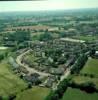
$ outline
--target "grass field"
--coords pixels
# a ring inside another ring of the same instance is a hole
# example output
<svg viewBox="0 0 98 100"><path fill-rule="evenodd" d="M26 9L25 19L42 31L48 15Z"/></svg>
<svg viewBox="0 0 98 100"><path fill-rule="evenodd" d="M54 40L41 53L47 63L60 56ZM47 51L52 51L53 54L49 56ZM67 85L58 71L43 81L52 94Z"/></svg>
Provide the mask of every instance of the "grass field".
<svg viewBox="0 0 98 100"><path fill-rule="evenodd" d="M81 71L81 73L93 74L94 75L98 76L98 59L91 59L93 58L89 59L88 60L84 67Z"/></svg>
<svg viewBox="0 0 98 100"><path fill-rule="evenodd" d="M80 35L82 36L74 36L73 38L82 40L86 41L90 41L97 40L98 38L98 36L84 36Z"/></svg>
<svg viewBox="0 0 98 100"><path fill-rule="evenodd" d="M5 62L7 61L4 61L0 62L0 95L3 96L7 96L11 94L15 94L19 93L19 92L27 87L27 84L12 72L10 68L10 65Z"/></svg>
<svg viewBox="0 0 98 100"><path fill-rule="evenodd" d="M36 87L38 86L34 87L31 89L25 91L17 96L16 100L44 100L47 95L49 94L50 90L51 89L40 87Z"/></svg>
<svg viewBox="0 0 98 100"><path fill-rule="evenodd" d="M85 92L81 91L77 89L68 88L64 95L62 100L98 100L98 93L88 94Z"/></svg>
<svg viewBox="0 0 98 100"><path fill-rule="evenodd" d="M75 83L79 84L87 82L93 82L96 86L97 89L98 87L98 78L93 78L82 76L74 76L73 79L74 82L75 80Z"/></svg>

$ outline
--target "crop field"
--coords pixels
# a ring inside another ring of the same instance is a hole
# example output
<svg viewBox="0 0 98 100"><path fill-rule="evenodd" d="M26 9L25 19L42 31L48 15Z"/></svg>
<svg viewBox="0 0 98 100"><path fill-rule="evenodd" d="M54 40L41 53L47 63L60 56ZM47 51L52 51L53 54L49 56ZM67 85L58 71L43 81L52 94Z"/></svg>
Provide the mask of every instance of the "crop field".
<svg viewBox="0 0 98 100"><path fill-rule="evenodd" d="M10 65L5 62L7 61L3 61L1 62L0 63L0 96L7 96L12 94L16 94L20 92L22 91L20 90L24 90L27 86L27 85L24 81L19 78L11 71L10 66Z"/></svg>
<svg viewBox="0 0 98 100"><path fill-rule="evenodd" d="M98 59L91 59L93 58L89 59L88 60L84 67L81 71L81 73L94 74L92 75L98 76Z"/></svg>
<svg viewBox="0 0 98 100"><path fill-rule="evenodd" d="M98 100L98 94L96 93L91 94L87 94L86 92L81 91L77 89L68 88L64 95L62 100Z"/></svg>
<svg viewBox="0 0 98 100"><path fill-rule="evenodd" d="M25 91L21 93L17 96L16 100L45 100L45 97L49 94L50 90L51 89L40 87L34 86L33 88Z"/></svg>

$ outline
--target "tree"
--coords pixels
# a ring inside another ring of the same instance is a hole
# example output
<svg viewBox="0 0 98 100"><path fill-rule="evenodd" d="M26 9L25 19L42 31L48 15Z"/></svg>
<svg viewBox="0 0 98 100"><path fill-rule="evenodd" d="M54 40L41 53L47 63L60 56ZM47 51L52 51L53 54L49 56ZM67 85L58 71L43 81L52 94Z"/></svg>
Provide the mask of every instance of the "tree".
<svg viewBox="0 0 98 100"><path fill-rule="evenodd" d="M13 94L9 96L8 99L9 100L15 100L16 96L16 95Z"/></svg>
<svg viewBox="0 0 98 100"><path fill-rule="evenodd" d="M47 32L43 34L40 34L39 39L41 41L45 41L53 39L53 36L52 38L51 33Z"/></svg>
<svg viewBox="0 0 98 100"><path fill-rule="evenodd" d="M65 80L61 81L56 90L51 92L50 93L46 98L45 100L60 100L62 97L64 93L67 89L67 87L69 83L70 79L63 79Z"/></svg>
<svg viewBox="0 0 98 100"><path fill-rule="evenodd" d="M78 74L83 67L87 60L88 59L87 55L83 54L81 54L77 61L73 66L71 70L71 74L77 73Z"/></svg>
<svg viewBox="0 0 98 100"><path fill-rule="evenodd" d="M96 91L95 84L91 82L88 82L84 83L80 85L80 89L84 90L89 93L92 93Z"/></svg>
<svg viewBox="0 0 98 100"><path fill-rule="evenodd" d="M0 54L0 61L4 59L4 55L2 54Z"/></svg>
<svg viewBox="0 0 98 100"><path fill-rule="evenodd" d="M30 41L30 31L26 31L18 30L12 34L9 34L7 35L8 39L7 41L17 41L19 44L19 42Z"/></svg>

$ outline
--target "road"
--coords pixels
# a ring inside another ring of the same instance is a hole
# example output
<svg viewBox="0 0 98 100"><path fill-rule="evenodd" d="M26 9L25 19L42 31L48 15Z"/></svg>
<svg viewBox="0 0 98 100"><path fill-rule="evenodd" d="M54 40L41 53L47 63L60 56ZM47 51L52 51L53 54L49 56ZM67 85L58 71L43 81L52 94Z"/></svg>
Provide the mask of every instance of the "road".
<svg viewBox="0 0 98 100"><path fill-rule="evenodd" d="M68 67L62 76L61 75L60 81L62 81L67 78L70 74L70 72L71 72L69 68Z"/></svg>
<svg viewBox="0 0 98 100"><path fill-rule="evenodd" d="M36 73L37 73L42 76L50 76L50 74L49 73L41 72L33 68L31 68L27 65L23 63L21 63L23 56L27 54L31 51L33 50L30 49L28 50L27 51L23 53L18 56L17 55L16 61L20 66L26 68L29 73L29 74Z"/></svg>
<svg viewBox="0 0 98 100"><path fill-rule="evenodd" d="M57 88L57 87L60 83L62 81L65 79L68 79L66 78L70 75L71 69L69 68L67 68L63 75L60 77L60 81L54 86L51 88L55 91Z"/></svg>

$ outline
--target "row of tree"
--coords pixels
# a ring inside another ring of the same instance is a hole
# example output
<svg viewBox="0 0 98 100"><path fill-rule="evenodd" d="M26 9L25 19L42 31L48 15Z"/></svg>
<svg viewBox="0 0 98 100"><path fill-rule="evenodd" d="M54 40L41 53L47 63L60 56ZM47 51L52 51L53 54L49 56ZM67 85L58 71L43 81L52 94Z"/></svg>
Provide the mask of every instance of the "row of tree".
<svg viewBox="0 0 98 100"><path fill-rule="evenodd" d="M68 86L72 88L76 88L86 92L89 93L91 93L98 92L98 90L95 85L94 83L89 81L84 83L78 84L72 80L72 81L69 82Z"/></svg>
<svg viewBox="0 0 98 100"><path fill-rule="evenodd" d="M86 54L81 54L77 61L77 63L76 61L71 70L71 74L78 74L85 64L88 59L88 58Z"/></svg>
<svg viewBox="0 0 98 100"><path fill-rule="evenodd" d="M5 41L15 41L20 42L29 41L30 39L30 31L25 31L17 30L16 32L8 34L7 33L7 37L6 35L7 39L5 38L4 37Z"/></svg>
<svg viewBox="0 0 98 100"><path fill-rule="evenodd" d="M67 89L68 84L70 79L65 79L61 82L60 83L59 85L58 85L56 90L55 91L51 91L49 95L47 96L45 100L60 100Z"/></svg>

